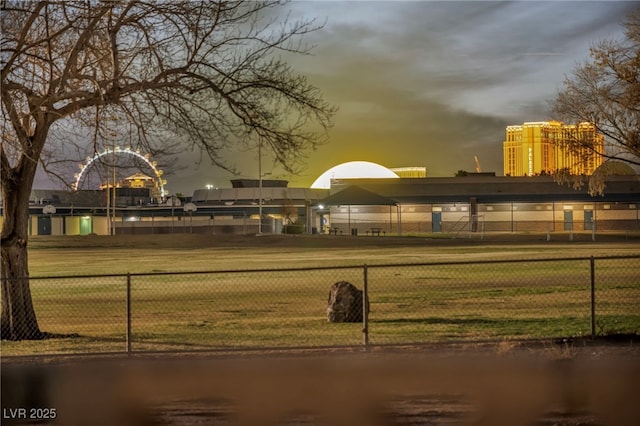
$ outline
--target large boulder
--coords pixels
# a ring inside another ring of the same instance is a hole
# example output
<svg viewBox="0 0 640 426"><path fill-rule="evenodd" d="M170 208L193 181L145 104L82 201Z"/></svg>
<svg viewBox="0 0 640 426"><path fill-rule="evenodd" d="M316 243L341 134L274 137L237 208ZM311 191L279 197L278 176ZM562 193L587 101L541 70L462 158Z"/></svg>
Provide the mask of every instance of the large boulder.
<svg viewBox="0 0 640 426"><path fill-rule="evenodd" d="M327 311L328 322L363 322L363 292L349 282L343 281L339 281L332 285L329 293Z"/></svg>

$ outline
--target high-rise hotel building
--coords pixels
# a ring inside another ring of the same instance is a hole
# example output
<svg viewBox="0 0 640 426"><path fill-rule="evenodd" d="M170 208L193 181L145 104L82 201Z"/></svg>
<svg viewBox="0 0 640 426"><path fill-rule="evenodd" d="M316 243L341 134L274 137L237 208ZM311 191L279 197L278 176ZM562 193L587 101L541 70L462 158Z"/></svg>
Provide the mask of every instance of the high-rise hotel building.
<svg viewBox="0 0 640 426"><path fill-rule="evenodd" d="M506 139L503 143L504 176L531 176L543 174L553 174L562 169L568 169L571 174L578 175L590 175L603 163L604 141L603 135L599 134L591 123L582 123L575 125L570 125L557 121L547 121L543 122L526 122L521 125L514 125L506 127ZM573 148L577 145L582 145L582 148Z"/></svg>

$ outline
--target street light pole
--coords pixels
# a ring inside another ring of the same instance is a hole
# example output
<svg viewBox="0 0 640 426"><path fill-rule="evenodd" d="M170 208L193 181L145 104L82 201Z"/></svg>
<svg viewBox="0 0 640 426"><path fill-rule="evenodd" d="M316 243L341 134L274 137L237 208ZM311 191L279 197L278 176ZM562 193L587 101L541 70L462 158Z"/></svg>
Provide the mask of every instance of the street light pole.
<svg viewBox="0 0 640 426"><path fill-rule="evenodd" d="M106 176L106 188L105 186L106 194L106 208L107 230L109 235L112 235L111 225L111 205L110 207L111 190L109 185L110 179L110 172L107 161L105 162Z"/></svg>
<svg viewBox="0 0 640 426"><path fill-rule="evenodd" d="M112 234L115 235L116 233L115 227L116 219L116 185L117 187L116 180L116 168L115 135L114 131L114 140L112 158L113 187L112 204L112 227L111 225Z"/></svg>
<svg viewBox="0 0 640 426"><path fill-rule="evenodd" d="M258 173L259 171L259 217L258 230L258 234L262 234L262 205L263 201L262 192L262 172L261 159L262 143L260 135L258 135L258 155L259 165L258 163L259 168Z"/></svg>

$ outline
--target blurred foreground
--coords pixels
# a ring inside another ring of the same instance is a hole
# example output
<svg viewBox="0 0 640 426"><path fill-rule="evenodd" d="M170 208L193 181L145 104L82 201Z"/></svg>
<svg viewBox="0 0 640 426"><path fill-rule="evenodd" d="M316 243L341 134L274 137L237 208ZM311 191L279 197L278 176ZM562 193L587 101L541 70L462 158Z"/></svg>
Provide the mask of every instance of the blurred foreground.
<svg viewBox="0 0 640 426"><path fill-rule="evenodd" d="M484 348L379 348L365 353L358 348L336 352L312 351L234 354L191 354L187 356L111 358L48 358L2 362L2 424L113 425L318 425L398 425L402 424L459 425L640 425L640 406L636 403L640 390L640 349L635 341L618 345L596 344L550 343L533 347L514 347L500 343Z"/></svg>

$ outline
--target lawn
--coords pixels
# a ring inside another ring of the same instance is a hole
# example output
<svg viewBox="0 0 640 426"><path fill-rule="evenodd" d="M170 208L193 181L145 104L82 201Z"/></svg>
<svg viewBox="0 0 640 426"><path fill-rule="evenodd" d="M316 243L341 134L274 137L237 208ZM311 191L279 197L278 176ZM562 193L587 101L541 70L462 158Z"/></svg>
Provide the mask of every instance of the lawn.
<svg viewBox="0 0 640 426"><path fill-rule="evenodd" d="M84 241L80 238L33 240L30 253L33 299L41 329L57 337L38 342L2 342L3 356L45 353L74 353L124 351L127 347L127 276L77 276L130 273L131 350L198 350L267 347L311 347L362 344L363 338L362 324L333 324L326 321L326 302L330 285L344 279L363 289L365 263L370 304L369 343L390 344L579 336L591 333L590 266L588 259L572 260L567 257L640 255L640 247L635 243L529 244L485 244L417 239L390 239L367 237L257 237L215 241L184 237L173 240L159 236L131 238L95 237ZM596 333L640 333L640 258L596 260ZM175 271L213 271L209 273L158 274ZM532 261L532 259L564 258L556 261ZM288 270L250 271L263 268ZM497 263L506 259L518 261L514 263Z"/></svg>

